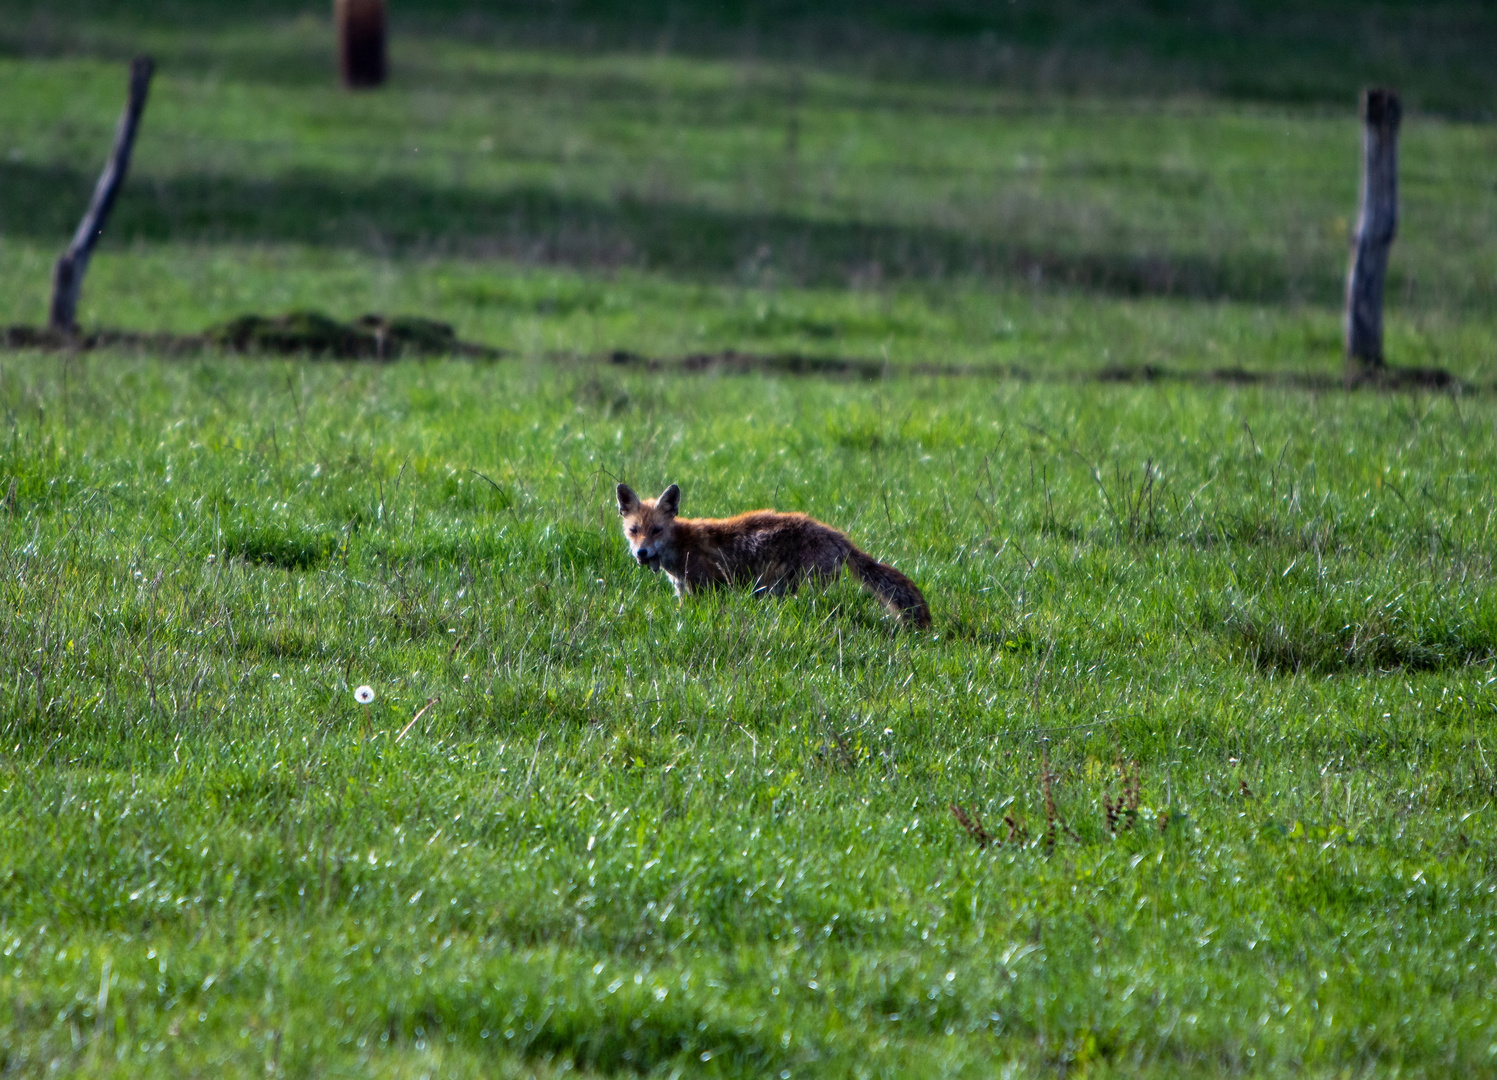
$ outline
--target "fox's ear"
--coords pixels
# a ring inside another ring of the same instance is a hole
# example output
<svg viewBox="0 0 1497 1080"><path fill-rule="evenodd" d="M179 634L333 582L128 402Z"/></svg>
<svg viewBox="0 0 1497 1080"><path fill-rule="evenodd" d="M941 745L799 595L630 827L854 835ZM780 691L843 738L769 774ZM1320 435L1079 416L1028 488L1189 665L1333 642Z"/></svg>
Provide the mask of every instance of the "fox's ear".
<svg viewBox="0 0 1497 1080"><path fill-rule="evenodd" d="M627 484L619 483L616 490L619 512L622 515L638 510L641 506L641 502L636 494Z"/></svg>
<svg viewBox="0 0 1497 1080"><path fill-rule="evenodd" d="M663 513L673 515L678 514L681 494L679 486L673 483L668 487L656 501L656 509Z"/></svg>

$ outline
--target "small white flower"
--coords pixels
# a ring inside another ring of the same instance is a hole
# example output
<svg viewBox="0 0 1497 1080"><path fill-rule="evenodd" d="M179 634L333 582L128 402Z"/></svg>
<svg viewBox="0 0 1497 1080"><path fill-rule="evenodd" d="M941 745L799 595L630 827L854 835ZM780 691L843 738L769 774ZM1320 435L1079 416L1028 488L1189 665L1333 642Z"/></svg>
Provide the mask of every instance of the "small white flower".
<svg viewBox="0 0 1497 1080"><path fill-rule="evenodd" d="M375 694L373 688L367 685L361 685L355 689L354 694L355 699L358 703L367 705L374 700Z"/></svg>

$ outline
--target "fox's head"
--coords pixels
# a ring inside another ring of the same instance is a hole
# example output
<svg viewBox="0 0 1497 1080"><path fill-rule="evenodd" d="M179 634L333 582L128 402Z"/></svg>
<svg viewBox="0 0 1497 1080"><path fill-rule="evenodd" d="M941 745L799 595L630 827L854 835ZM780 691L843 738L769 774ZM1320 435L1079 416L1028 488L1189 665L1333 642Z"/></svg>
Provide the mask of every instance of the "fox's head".
<svg viewBox="0 0 1497 1080"><path fill-rule="evenodd" d="M618 506L624 532L631 554L640 565L648 567L652 571L659 571L663 556L668 558L674 547L673 526L679 509L680 489L673 483L656 499L641 500L628 485L620 483L617 487Z"/></svg>

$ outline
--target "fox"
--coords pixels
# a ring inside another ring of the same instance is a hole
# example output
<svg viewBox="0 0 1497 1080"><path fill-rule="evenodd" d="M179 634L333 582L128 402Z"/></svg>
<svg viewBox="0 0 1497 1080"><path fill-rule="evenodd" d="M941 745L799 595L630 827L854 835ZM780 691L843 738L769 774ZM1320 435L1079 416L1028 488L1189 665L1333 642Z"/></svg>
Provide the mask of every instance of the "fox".
<svg viewBox="0 0 1497 1080"><path fill-rule="evenodd" d="M678 517L682 489L672 482L657 499L642 499L626 484L618 483L616 493L624 535L633 559L652 572L665 572L679 597L705 589L731 585L749 585L756 594L794 594L802 583L830 584L845 567L907 627L919 629L931 627L931 614L923 594L909 577L858 549L844 533L802 513L755 510L724 519Z"/></svg>

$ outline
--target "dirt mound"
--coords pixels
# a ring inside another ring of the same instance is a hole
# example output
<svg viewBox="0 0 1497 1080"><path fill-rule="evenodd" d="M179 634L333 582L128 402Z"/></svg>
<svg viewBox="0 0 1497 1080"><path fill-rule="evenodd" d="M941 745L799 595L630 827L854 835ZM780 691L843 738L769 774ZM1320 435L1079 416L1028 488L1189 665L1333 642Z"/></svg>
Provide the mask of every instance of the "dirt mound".
<svg viewBox="0 0 1497 1080"><path fill-rule="evenodd" d="M172 355L214 350L261 356L304 356L322 359L394 359L428 356L500 357L503 350L460 340L451 324L414 316L365 315L351 323L343 323L319 312L301 311L275 316L247 314L193 335L130 332L104 329L69 334L46 328L18 325L0 329L0 342L5 348L86 351L109 347L141 349Z"/></svg>
<svg viewBox="0 0 1497 1080"><path fill-rule="evenodd" d="M277 316L245 315L210 329L203 335L207 342L229 351L277 355L304 355L341 359L394 359L413 356L456 355L498 355L498 350L459 341L452 325L422 317L366 315L348 325L318 312L304 311Z"/></svg>

